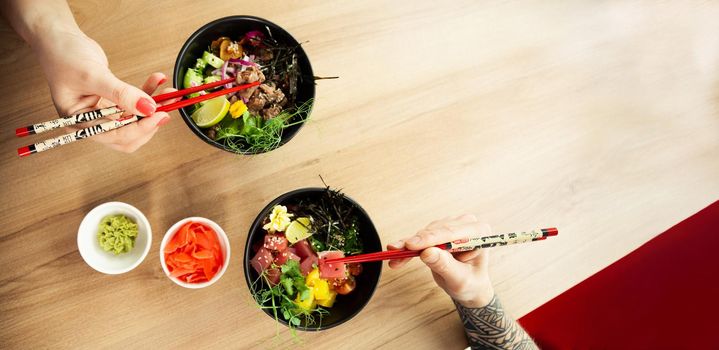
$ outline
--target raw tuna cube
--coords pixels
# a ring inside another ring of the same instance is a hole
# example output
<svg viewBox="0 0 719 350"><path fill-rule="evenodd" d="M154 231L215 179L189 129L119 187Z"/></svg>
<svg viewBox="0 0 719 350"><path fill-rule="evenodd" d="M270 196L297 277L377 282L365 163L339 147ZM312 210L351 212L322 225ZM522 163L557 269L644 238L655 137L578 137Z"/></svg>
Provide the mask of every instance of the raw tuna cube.
<svg viewBox="0 0 719 350"><path fill-rule="evenodd" d="M258 239L252 246L252 251L256 253L259 249L263 247L263 241L259 241Z"/></svg>
<svg viewBox="0 0 719 350"><path fill-rule="evenodd" d="M264 248L269 250L276 251L285 251L288 246L288 242L283 234L266 234L264 241Z"/></svg>
<svg viewBox="0 0 719 350"><path fill-rule="evenodd" d="M314 255L305 258L301 261L300 266L300 267L302 274L306 276L306 275L314 269L313 265L317 265L318 263L318 257Z"/></svg>
<svg viewBox="0 0 719 350"><path fill-rule="evenodd" d="M257 273L260 274L271 265L273 259L272 255L270 251L264 248L260 248L254 257L251 259L250 263Z"/></svg>
<svg viewBox="0 0 719 350"><path fill-rule="evenodd" d="M268 270L267 271L267 277L271 285L275 285L279 283L281 275L281 270L277 268L272 268Z"/></svg>
<svg viewBox="0 0 719 350"><path fill-rule="evenodd" d="M299 256L303 259L310 256L316 255L307 241L308 240L301 240L294 244L293 246L296 250L298 256Z"/></svg>
<svg viewBox="0 0 719 350"><path fill-rule="evenodd" d="M291 259L300 262L300 257L289 251L284 251L279 253L278 253L274 261L277 266L280 266L284 264L289 260Z"/></svg>
<svg viewBox="0 0 719 350"><path fill-rule="evenodd" d="M325 263L324 261L328 259L335 259L344 257L344 253L341 251L327 251L319 253L319 265L320 277L324 279L335 278L346 278L346 265L343 263Z"/></svg>

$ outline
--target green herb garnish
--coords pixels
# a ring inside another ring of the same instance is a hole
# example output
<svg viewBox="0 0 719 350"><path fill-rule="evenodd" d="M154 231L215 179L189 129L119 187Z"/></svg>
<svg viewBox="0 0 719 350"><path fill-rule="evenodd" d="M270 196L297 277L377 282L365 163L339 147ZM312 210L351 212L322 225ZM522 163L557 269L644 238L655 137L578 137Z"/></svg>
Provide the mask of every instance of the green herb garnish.
<svg viewBox="0 0 719 350"><path fill-rule="evenodd" d="M301 300L306 300L310 294L310 289L305 283L305 279L302 275L298 261L293 260L289 260L279 268L281 272L280 283L272 287L267 274L270 269L266 269L250 286L251 291L256 303L263 309L270 309L274 316L275 320L279 322L279 316L286 320L291 331L292 336L296 338L296 327L300 326L303 319L306 326L311 326L317 324L320 328L322 317L330 313L326 309L319 307L310 310L306 310L299 307L294 301L298 294ZM274 263L270 268L278 268ZM279 334L279 328L277 328L277 334Z"/></svg>
<svg viewBox="0 0 719 350"><path fill-rule="evenodd" d="M243 113L242 118L232 119L226 117L221 124L217 132L216 140L222 142L235 153L261 153L270 151L278 147L282 140L282 132L286 128L306 122L313 104L313 99L309 99L297 108L285 110L278 115L266 121L261 117L252 115L248 112Z"/></svg>

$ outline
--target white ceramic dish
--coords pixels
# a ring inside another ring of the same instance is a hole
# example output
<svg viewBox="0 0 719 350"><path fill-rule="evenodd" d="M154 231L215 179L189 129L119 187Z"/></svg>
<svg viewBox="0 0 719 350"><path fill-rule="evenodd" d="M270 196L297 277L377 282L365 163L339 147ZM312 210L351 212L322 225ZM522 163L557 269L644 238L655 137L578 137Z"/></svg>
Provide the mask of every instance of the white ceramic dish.
<svg viewBox="0 0 719 350"><path fill-rule="evenodd" d="M77 241L79 252L86 263L95 270L107 274L122 274L135 268L144 260L148 253L152 242L152 230L147 218L136 208L128 204L120 202L109 202L100 205L91 210L83 219L78 230ZM111 252L104 251L100 246L97 236L100 221L106 216L123 214L138 225L138 235L133 249L127 253L116 255Z"/></svg>
<svg viewBox="0 0 719 350"><path fill-rule="evenodd" d="M181 220L174 224L166 233L162 241L160 248L160 259L163 270L168 278L177 284L185 288L196 289L203 288L211 285L221 278L228 266L230 261L230 247L228 238L225 232L218 224L211 220L200 217L190 217ZM198 222L203 224L213 229L217 234L222 252L224 257L223 265L220 269L210 281L199 283L187 283L171 276L165 261L163 250L170 239L180 228L182 226L189 221Z"/></svg>

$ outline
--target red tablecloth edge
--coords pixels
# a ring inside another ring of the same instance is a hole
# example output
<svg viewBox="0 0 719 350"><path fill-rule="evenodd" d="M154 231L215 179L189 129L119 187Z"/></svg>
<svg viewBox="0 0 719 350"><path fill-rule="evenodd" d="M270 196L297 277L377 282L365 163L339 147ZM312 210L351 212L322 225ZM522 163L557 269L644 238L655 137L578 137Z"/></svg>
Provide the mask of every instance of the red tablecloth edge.
<svg viewBox="0 0 719 350"><path fill-rule="evenodd" d="M677 349L719 349L719 200L649 241L624 257L524 316L518 321L543 349L605 349L646 348Z"/></svg>

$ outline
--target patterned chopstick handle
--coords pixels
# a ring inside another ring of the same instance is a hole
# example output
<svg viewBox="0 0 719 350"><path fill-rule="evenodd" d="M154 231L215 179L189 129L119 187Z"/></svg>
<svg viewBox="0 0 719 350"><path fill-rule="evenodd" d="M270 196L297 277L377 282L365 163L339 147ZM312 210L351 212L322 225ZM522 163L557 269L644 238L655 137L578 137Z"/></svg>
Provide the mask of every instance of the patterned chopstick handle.
<svg viewBox="0 0 719 350"><path fill-rule="evenodd" d="M25 127L16 129L16 135L20 137L29 135L42 133L48 131L81 123L116 114L124 112L123 110L116 106L84 112L41 123L35 124Z"/></svg>
<svg viewBox="0 0 719 350"><path fill-rule="evenodd" d="M467 251L479 248L488 248L496 246L502 246L512 244L523 243L531 241L542 240L549 236L553 236L558 234L558 230L555 228L550 228L548 229L542 229L513 233L506 233L489 236L472 238L459 240L448 243L448 250L451 252L456 252Z"/></svg>
<svg viewBox="0 0 719 350"><path fill-rule="evenodd" d="M41 152L60 146L74 142L88 137L110 131L140 120L143 117L135 116L129 116L124 118L113 120L78 130L76 132L53 138L18 149L18 155L22 157Z"/></svg>

